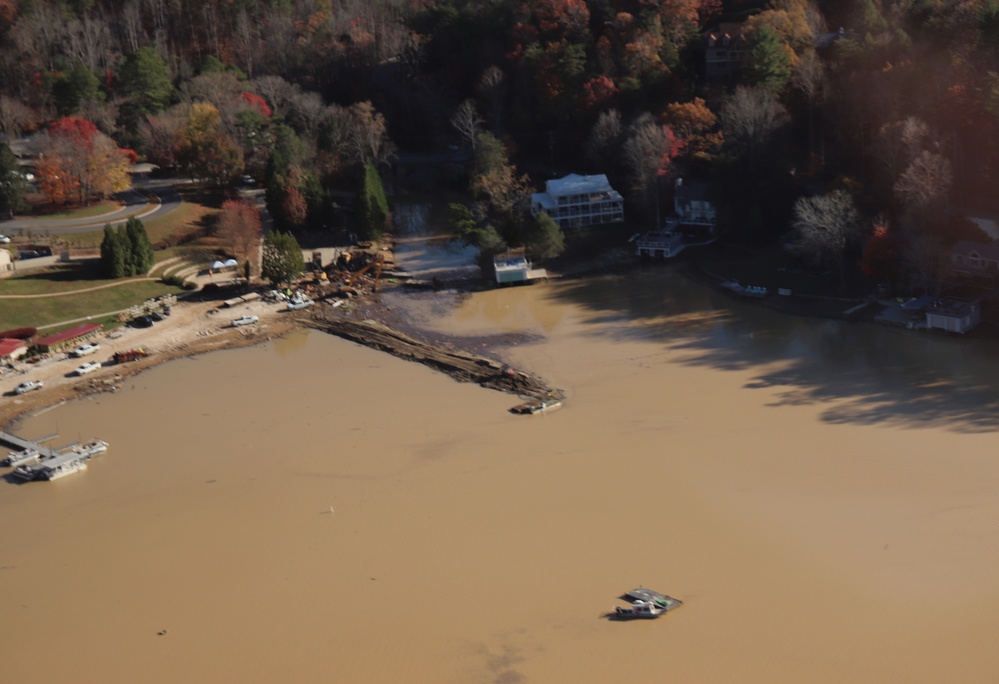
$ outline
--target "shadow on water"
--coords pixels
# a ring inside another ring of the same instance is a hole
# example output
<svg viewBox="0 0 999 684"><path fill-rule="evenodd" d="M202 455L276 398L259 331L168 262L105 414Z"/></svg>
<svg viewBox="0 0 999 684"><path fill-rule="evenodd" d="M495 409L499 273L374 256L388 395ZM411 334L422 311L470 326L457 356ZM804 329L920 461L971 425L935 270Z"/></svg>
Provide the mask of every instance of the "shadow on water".
<svg viewBox="0 0 999 684"><path fill-rule="evenodd" d="M820 416L827 422L915 427L945 427L962 432L983 432L999 430L999 348L993 341L910 331L880 325L784 315L738 299L689 280L668 267L644 269L628 275L575 281L553 290L557 297L587 309L602 333L621 338L634 337L657 339L676 351L681 363L719 369L758 372L747 388L776 388L778 399L773 405L829 404Z"/></svg>

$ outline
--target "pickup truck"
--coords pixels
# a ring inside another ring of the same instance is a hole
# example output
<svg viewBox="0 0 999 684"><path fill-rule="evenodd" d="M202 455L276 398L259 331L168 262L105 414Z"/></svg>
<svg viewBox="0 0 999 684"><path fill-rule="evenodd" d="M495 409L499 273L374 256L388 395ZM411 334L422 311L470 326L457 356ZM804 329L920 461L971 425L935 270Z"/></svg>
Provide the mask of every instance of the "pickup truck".
<svg viewBox="0 0 999 684"><path fill-rule="evenodd" d="M71 351L71 355L75 357L81 357L95 353L100 349L100 344L85 344Z"/></svg>
<svg viewBox="0 0 999 684"><path fill-rule="evenodd" d="M236 327L248 325L256 323L259 321L259 317L252 315L245 315L239 318L234 319L232 323L233 327Z"/></svg>
<svg viewBox="0 0 999 684"><path fill-rule="evenodd" d="M14 392L19 395L34 390L40 389L44 386L44 382L40 380L34 381L29 380L22 383L15 388Z"/></svg>
<svg viewBox="0 0 999 684"><path fill-rule="evenodd" d="M101 368L102 364L99 362L86 362L75 369L75 373L80 376L93 372Z"/></svg>

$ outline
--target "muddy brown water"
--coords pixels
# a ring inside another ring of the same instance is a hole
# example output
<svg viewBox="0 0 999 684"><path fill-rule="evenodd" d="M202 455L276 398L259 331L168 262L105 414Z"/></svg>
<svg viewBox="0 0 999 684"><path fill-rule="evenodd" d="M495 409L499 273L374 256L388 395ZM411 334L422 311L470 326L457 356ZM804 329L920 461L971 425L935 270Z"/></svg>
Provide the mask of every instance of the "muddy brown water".
<svg viewBox="0 0 999 684"><path fill-rule="evenodd" d="M501 351L513 363L543 375L570 395L561 410L528 418L507 413L515 398L453 381L428 369L313 331L255 347L171 362L129 380L120 393L71 403L25 421L18 429L28 437L58 432L64 442L98 436L112 445L88 470L54 483L0 484L0 516L7 523L0 549L0 639L5 644L4 682L606 682L637 678L691 682L995 682L999 674L995 637L999 622L999 461L996 450L996 360L988 344L806 319L787 319L734 302L665 272L475 293L448 316L427 321L436 331L485 339L494 333L518 333L528 342ZM619 623L604 619L620 593L640 583L682 599L686 605L655 621Z"/></svg>

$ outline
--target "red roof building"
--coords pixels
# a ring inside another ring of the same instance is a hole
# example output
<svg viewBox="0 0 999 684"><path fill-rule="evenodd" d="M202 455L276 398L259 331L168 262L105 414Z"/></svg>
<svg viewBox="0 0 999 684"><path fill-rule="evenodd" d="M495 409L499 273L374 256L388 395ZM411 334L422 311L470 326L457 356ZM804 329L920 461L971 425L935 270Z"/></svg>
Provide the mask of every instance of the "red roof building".
<svg viewBox="0 0 999 684"><path fill-rule="evenodd" d="M36 340L34 345L44 352L57 351L64 348L75 345L89 338L94 336L103 328L103 324L91 323L85 323Z"/></svg>
<svg viewBox="0 0 999 684"><path fill-rule="evenodd" d="M0 338L0 363L7 363L23 355L27 352L27 345L25 341L21 339L11 338Z"/></svg>

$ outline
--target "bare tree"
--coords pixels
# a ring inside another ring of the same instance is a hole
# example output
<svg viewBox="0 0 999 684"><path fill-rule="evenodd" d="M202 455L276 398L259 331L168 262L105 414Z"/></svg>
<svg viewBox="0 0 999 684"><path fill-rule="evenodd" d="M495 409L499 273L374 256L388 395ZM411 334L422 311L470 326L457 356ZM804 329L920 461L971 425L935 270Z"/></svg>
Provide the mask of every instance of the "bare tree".
<svg viewBox="0 0 999 684"><path fill-rule="evenodd" d="M11 139L19 137L31 123L34 115L28 107L19 101L4 95L0 95L0 132Z"/></svg>
<svg viewBox="0 0 999 684"><path fill-rule="evenodd" d="M879 129L875 147L875 156L891 183L895 181L903 170L924 150L932 146L931 140L935 137L931 133L928 125L918 117L910 116L909 117L886 124Z"/></svg>
<svg viewBox="0 0 999 684"><path fill-rule="evenodd" d="M825 262L830 262L839 270L842 283L846 251L863 235L864 227L852 196L844 190L835 190L825 195L809 198L801 198L794 204L792 224L795 235L795 247L798 252Z"/></svg>
<svg viewBox="0 0 999 684"><path fill-rule="evenodd" d="M734 141L748 151L752 168L755 152L783 122L787 114L786 110L767 88L738 86L733 94L726 99L720 110L720 117L726 140Z"/></svg>
<svg viewBox="0 0 999 684"><path fill-rule="evenodd" d="M676 142L669 128L659 123L648 113L644 113L629 127L623 149L623 156L631 181L632 191L641 198L646 209L650 210L655 206L657 221L659 220L659 179L668 172L670 160L676 153Z"/></svg>
<svg viewBox="0 0 999 684"><path fill-rule="evenodd" d="M266 75L257 78L252 81L256 93L264 97L275 114L287 115L290 108L290 103L294 96L297 87L279 76Z"/></svg>
<svg viewBox="0 0 999 684"><path fill-rule="evenodd" d="M952 181L951 163L940 154L923 150L909 165L899 177L894 186L895 196L906 212L913 216L919 215L926 216L943 207L950 192Z"/></svg>
<svg viewBox="0 0 999 684"><path fill-rule="evenodd" d="M479 116L474 103L471 99L467 99L460 104L451 118L450 123L459 134L465 143L474 150L475 148L475 138L484 120Z"/></svg>
<svg viewBox="0 0 999 684"><path fill-rule="evenodd" d="M484 106L489 125L494 132L498 134L502 131L503 107L506 91L506 77L502 70L494 65L485 70L477 86L477 93Z"/></svg>
<svg viewBox="0 0 999 684"><path fill-rule="evenodd" d="M614 166L624 139L625 129L620 112L614 108L601 113L594 124L584 147L584 153L588 161L596 168Z"/></svg>

